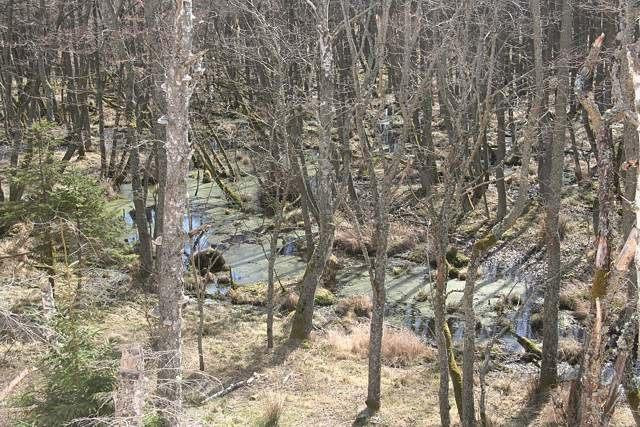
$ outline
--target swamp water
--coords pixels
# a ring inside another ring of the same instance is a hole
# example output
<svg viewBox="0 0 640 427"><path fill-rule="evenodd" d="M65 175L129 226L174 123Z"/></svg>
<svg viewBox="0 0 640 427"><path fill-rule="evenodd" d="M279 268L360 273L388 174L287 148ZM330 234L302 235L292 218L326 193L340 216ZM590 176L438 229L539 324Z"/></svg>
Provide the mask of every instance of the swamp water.
<svg viewBox="0 0 640 427"><path fill-rule="evenodd" d="M231 271L233 282L239 286L267 280L267 273L270 232L264 231L271 221L250 210L244 212L231 205L215 183L198 183L196 172L192 172L188 179L188 211L183 220L183 227L186 233L208 223L212 226L198 241L185 244L184 259L186 265L192 252L211 246L221 251ZM428 280L431 274L430 267L409 263L397 257L390 257L386 282L387 298L387 319L393 324L406 326L419 335L433 340L433 311L431 303L434 291L432 282ZM498 331L495 304L503 298L516 297L530 305L520 310L510 319L517 333L527 337L531 336L530 316L531 312L528 281L512 273L498 272L494 264L487 260L483 266L483 274L475 285L474 306L479 321L477 334L480 339L490 337ZM304 272L306 265L297 243L304 241L304 230L283 233L278 243L278 254L275 269L277 279L288 280L300 278ZM351 259L339 272L337 278L341 296L345 296L372 293L367 270L361 261ZM120 198L110 203L114 213L121 217L126 227L126 241L134 243L138 240L137 231L131 213L133 208L130 183L121 187ZM447 306L450 310L451 325L454 341L462 340L464 329L461 317L457 317L455 308L459 306L465 283L455 279L448 282ZM242 177L232 184L239 194L253 197L256 193L257 183L252 177ZM152 230L155 219L154 188L150 188L146 214ZM225 294L230 288L209 282L206 289L209 295ZM521 351L515 340L508 334L502 338L503 344L512 351ZM420 293L426 296L426 300L415 297ZM252 199L247 204L256 204Z"/></svg>
<svg viewBox="0 0 640 427"><path fill-rule="evenodd" d="M270 223L257 214L241 211L231 205L215 183L198 183L195 172L188 177L188 211L183 220L183 229L188 232L204 225L211 225L210 229L201 236L197 241L187 242L184 247L184 260L186 265L192 253L212 246L221 251L227 264L231 269L232 278L235 284L243 285L267 280L267 269L269 250L269 233L260 230ZM278 246L279 255L275 264L276 278L285 279L298 277L303 274L306 264L299 256L296 243L305 237L302 230L282 234ZM133 208L131 188L131 184L126 184L121 187L121 198L111 203L111 207L124 222L126 229L125 241L133 244L138 240L137 231L131 212ZM251 177L241 177L233 184L240 194L253 195L256 191L256 183ZM155 210L154 189L150 187L147 216L152 230L155 219ZM209 282L206 290L211 294L223 293L229 290Z"/></svg>

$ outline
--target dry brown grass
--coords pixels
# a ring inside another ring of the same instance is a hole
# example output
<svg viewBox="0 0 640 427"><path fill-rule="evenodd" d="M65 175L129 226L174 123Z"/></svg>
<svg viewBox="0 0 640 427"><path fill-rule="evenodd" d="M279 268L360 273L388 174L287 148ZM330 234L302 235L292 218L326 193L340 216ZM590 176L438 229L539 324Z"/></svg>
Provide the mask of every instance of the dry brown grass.
<svg viewBox="0 0 640 427"><path fill-rule="evenodd" d="M31 234L33 230L33 224L27 223L18 223L11 226L8 231L6 238L0 240L0 269L7 277L10 274L15 277L23 278L31 276L33 272L29 269L27 252L32 248L32 241Z"/></svg>
<svg viewBox="0 0 640 427"><path fill-rule="evenodd" d="M229 299L233 304L242 305L252 305L261 306L265 304L266 298L266 284L262 283L255 283L257 284L245 285L232 288L229 292Z"/></svg>
<svg viewBox="0 0 640 427"><path fill-rule="evenodd" d="M409 251L415 248L418 243L424 240L425 236L423 231L416 230L415 228L401 223L392 223L389 232L389 244L387 252L389 256L397 255L398 254Z"/></svg>
<svg viewBox="0 0 640 427"><path fill-rule="evenodd" d="M559 296L559 309L562 310L575 311L578 307L578 301L576 296L567 292L562 292Z"/></svg>
<svg viewBox="0 0 640 427"><path fill-rule="evenodd" d="M410 331L405 329L393 329L385 326L383 337L382 346L382 354L383 362L388 365L400 367L407 366L427 360L433 360L433 350L425 345L417 336ZM369 348L369 326L363 324L357 326L349 333L334 329L327 332L327 342L332 348L342 355L351 354L363 357L367 357Z"/></svg>
<svg viewBox="0 0 640 427"><path fill-rule="evenodd" d="M497 390L503 395L510 395L513 390L513 379L506 377L500 377L491 381L490 386Z"/></svg>
<svg viewBox="0 0 640 427"><path fill-rule="evenodd" d="M345 316L352 313L356 316L361 317L370 317L372 309L372 303L370 297L366 295L353 295L345 298L339 301L336 307L336 312L341 315Z"/></svg>
<svg viewBox="0 0 640 427"><path fill-rule="evenodd" d="M289 312L294 311L298 303L299 295L295 292L289 292L282 296L280 302L280 310L284 312Z"/></svg>
<svg viewBox="0 0 640 427"><path fill-rule="evenodd" d="M342 267L342 265L338 258L334 255L331 255L327 261L321 279L322 286L330 290L335 291L337 284L337 274Z"/></svg>
<svg viewBox="0 0 640 427"><path fill-rule="evenodd" d="M571 314L577 321L582 322L588 317L590 309L590 306L588 302L583 300L579 300L578 302L575 310L571 312Z"/></svg>
<svg viewBox="0 0 640 427"><path fill-rule="evenodd" d="M425 240L425 232L402 223L392 223L390 226L387 253L391 256L409 251L415 248L417 244ZM362 250L360 241L354 227L349 224L345 224L336 230L334 242L334 247L348 255L353 256L362 256ZM377 249L373 243L373 229L366 227L361 230L362 236L362 243L366 249L369 256L375 254Z"/></svg>
<svg viewBox="0 0 640 427"><path fill-rule="evenodd" d="M272 394L267 399L265 406L263 410L263 414L258 422L258 426L263 427L274 427L280 425L280 420L282 415L284 411L284 400L276 395Z"/></svg>
<svg viewBox="0 0 640 427"><path fill-rule="evenodd" d="M564 286L559 296L559 309L570 311L573 317L580 322L584 321L587 317L590 310L590 303L588 295L588 291L589 285L576 279L568 281Z"/></svg>
<svg viewBox="0 0 640 427"><path fill-rule="evenodd" d="M348 255L353 256L358 256L362 255L360 241L354 229L350 227L341 227L336 230L334 241L334 247ZM369 234L365 231L363 231L363 235L364 245L369 255L374 253Z"/></svg>
<svg viewBox="0 0 640 427"><path fill-rule="evenodd" d="M582 347L581 343L577 340L572 338L567 338L565 339L561 339L558 344L558 355L559 359L573 365L577 364L579 362L582 351Z"/></svg>

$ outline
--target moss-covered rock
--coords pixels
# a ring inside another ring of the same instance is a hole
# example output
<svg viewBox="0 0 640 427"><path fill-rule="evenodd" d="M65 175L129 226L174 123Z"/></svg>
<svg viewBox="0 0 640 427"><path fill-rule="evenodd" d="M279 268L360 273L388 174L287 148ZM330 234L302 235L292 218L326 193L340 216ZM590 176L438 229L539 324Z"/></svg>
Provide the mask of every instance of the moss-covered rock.
<svg viewBox="0 0 640 427"><path fill-rule="evenodd" d="M258 282L259 283L233 287L229 293L229 298L233 304L244 304L260 306L264 305L266 301L266 295L267 287L266 283Z"/></svg>
<svg viewBox="0 0 640 427"><path fill-rule="evenodd" d="M491 233L486 236L475 243L474 248L474 250L479 251L477 252L482 253L488 250L492 247L497 243L497 239L495 235Z"/></svg>
<svg viewBox="0 0 640 427"><path fill-rule="evenodd" d="M543 327L543 314L541 313L535 313L533 314L532 314L530 319L530 323L532 330L533 331L537 332L542 331Z"/></svg>
<svg viewBox="0 0 640 427"><path fill-rule="evenodd" d="M341 316L346 316L351 313L358 317L370 317L372 309L372 305L371 298L367 295L353 295L348 297L341 299L335 307L335 312Z"/></svg>
<svg viewBox="0 0 640 427"><path fill-rule="evenodd" d="M460 270L458 268L452 267L448 269L448 277L451 279L458 279L460 274Z"/></svg>
<svg viewBox="0 0 640 427"><path fill-rule="evenodd" d="M435 268L435 253L432 247L427 243L418 243L418 244L410 250L406 256L406 259L412 262L419 264L426 264L428 261L432 268Z"/></svg>
<svg viewBox="0 0 640 427"><path fill-rule="evenodd" d="M533 355L535 358L540 359L542 358L542 352L540 348L536 343L529 339L512 332L518 342L523 348L527 353Z"/></svg>
<svg viewBox="0 0 640 427"><path fill-rule="evenodd" d="M429 297L429 293L427 289L424 288L420 290L415 294L414 299L417 302L423 302L427 301Z"/></svg>
<svg viewBox="0 0 640 427"><path fill-rule="evenodd" d="M626 395L630 410L637 415L640 411L640 388L634 388L628 390Z"/></svg>
<svg viewBox="0 0 640 427"><path fill-rule="evenodd" d="M327 306L335 304L337 300L336 296L332 292L327 289L323 288L318 288L315 295L315 304L319 306Z"/></svg>
<svg viewBox="0 0 640 427"><path fill-rule="evenodd" d="M467 266L469 263L469 258L461 252L460 253L456 247L451 247L446 254L446 259L450 265L456 268L460 269Z"/></svg>
<svg viewBox="0 0 640 427"><path fill-rule="evenodd" d="M214 273L226 270L228 268L222 252L212 247L210 247L194 253L191 258L191 262L199 271L200 275L204 276L211 272Z"/></svg>

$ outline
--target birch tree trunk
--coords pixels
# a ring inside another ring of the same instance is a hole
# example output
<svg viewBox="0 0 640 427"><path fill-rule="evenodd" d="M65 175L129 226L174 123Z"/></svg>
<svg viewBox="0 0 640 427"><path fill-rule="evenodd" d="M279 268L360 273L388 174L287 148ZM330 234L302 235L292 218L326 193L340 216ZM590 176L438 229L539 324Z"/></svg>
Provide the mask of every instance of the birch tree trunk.
<svg viewBox="0 0 640 427"><path fill-rule="evenodd" d="M191 0L176 0L174 12L172 53L169 60L165 85L167 112L166 118L157 119L166 125L166 174L163 191L163 227L157 239L159 264L157 272L157 282L159 305L158 345L160 350L158 378L158 392L163 400L163 415L171 426L179 425L182 402L182 373L181 334L184 269L182 254L186 240L186 234L182 224L186 206L187 187L186 182L191 154L191 149L188 138L189 122L189 102L193 89L190 69L197 58L191 53L193 24L192 4Z"/></svg>

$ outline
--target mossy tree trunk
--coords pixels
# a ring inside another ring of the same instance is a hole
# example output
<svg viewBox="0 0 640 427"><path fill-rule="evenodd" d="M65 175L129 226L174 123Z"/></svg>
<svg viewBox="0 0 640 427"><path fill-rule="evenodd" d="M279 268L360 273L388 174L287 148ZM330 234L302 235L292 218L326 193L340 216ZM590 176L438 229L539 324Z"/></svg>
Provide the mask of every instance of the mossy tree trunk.
<svg viewBox="0 0 640 427"><path fill-rule="evenodd" d="M243 204L239 195L221 179L221 177L211 158L207 152L205 147L200 143L196 143L195 148L198 155L203 162L206 168L210 173L213 179L229 200L233 202L237 206L242 210Z"/></svg>
<svg viewBox="0 0 640 427"><path fill-rule="evenodd" d="M440 248L436 260L436 283L434 307L436 336L437 347L438 351L439 373L439 408L441 424L444 427L450 426L450 419L449 412L450 408L449 397L449 370L451 369L450 358L450 337L446 337L449 330L446 322L445 313L447 286L447 265L445 257L441 255L446 251L448 242L446 230L439 230L438 235ZM458 406L458 401L456 398L457 409L461 412L461 406ZM460 386L461 393L461 384L457 384Z"/></svg>
<svg viewBox="0 0 640 427"><path fill-rule="evenodd" d="M318 239L306 268L292 325L291 338L298 339L308 339L312 326L315 292L325 267L327 261L331 254L335 231L334 217L336 200L334 193L335 174L331 158L333 152L331 131L335 115L334 107L335 71L333 56L332 37L329 27L329 0L318 0L313 7L317 22L319 56L318 61L319 65L318 72L319 87L318 102L318 114L321 131L319 144L317 182L317 201L319 234Z"/></svg>
<svg viewBox="0 0 640 427"><path fill-rule="evenodd" d="M462 402L463 396L463 379L462 372L457 363L454 352L451 333L447 323L445 321L443 328L443 334L444 336L448 359L448 370L451 377L458 414L460 419L462 420L464 407Z"/></svg>
<svg viewBox="0 0 640 427"><path fill-rule="evenodd" d="M603 324L607 313L605 302L609 279L611 225L609 219L609 214L613 207L611 191L613 180L613 155L609 127L601 115L593 99L592 90L592 77L604 39L603 33L594 42L587 58L577 75L574 88L577 97L589 117L590 124L596 136L598 175L599 186L598 191L598 232L596 239L595 273L591 287L592 304L587 323L587 336L584 343L583 359L580 366L579 375L572 385L569 398L568 416L576 421L577 425L584 426L593 424L599 417L599 405L595 405L596 393L600 385L600 376L603 359Z"/></svg>
<svg viewBox="0 0 640 427"><path fill-rule="evenodd" d="M640 283L640 245L636 245L635 258L635 283L629 283L627 295L633 304L627 308L632 312L629 322L635 333L633 346L637 349L632 352L633 357L629 357L626 368L626 374L624 378L624 384L628 403L636 424L640 427L640 390L633 381L635 360L637 358L638 334L637 304L638 290ZM628 44L632 39L635 26L635 14L633 2L629 0L625 4L625 29L623 41L627 46L628 73L630 77L624 87L632 86L634 90L634 102L636 120L640 119L640 44L636 42L633 46ZM636 166L635 182L634 207L636 230L640 225L640 180L640 166ZM631 144L634 140L638 144L634 149L636 157L640 151L640 127L636 127L637 137L628 139Z"/></svg>

